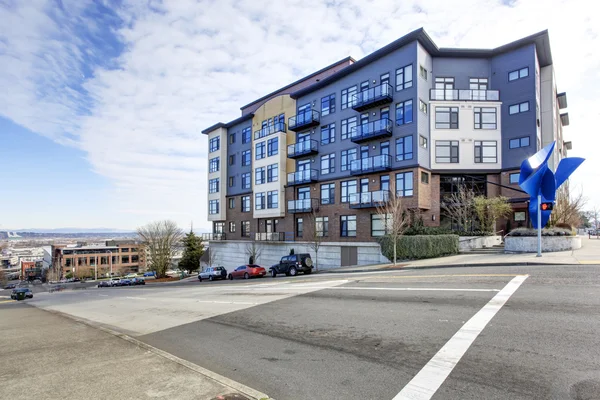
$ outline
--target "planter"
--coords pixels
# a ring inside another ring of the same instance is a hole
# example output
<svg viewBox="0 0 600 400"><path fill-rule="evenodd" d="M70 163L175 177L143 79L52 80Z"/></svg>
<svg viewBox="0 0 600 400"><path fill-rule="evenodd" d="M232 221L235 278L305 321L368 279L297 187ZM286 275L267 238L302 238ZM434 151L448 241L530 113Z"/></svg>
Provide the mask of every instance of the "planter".
<svg viewBox="0 0 600 400"><path fill-rule="evenodd" d="M502 241L502 236L496 235L491 236L463 236L459 237L459 251L467 251L477 249L486 248L490 248L497 245L501 245Z"/></svg>
<svg viewBox="0 0 600 400"><path fill-rule="evenodd" d="M574 236L542 236L542 252L551 252L575 250L581 248L582 246L581 238ZM514 252L537 253L537 237L525 237L507 236L505 239L505 252Z"/></svg>

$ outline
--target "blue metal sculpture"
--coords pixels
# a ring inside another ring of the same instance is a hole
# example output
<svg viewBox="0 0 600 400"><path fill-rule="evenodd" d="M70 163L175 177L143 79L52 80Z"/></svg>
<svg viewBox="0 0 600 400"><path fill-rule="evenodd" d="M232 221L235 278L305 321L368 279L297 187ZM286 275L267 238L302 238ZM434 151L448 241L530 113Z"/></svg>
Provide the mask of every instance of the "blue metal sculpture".
<svg viewBox="0 0 600 400"><path fill-rule="evenodd" d="M548 221L552 210L540 210L540 204L544 202L550 202L554 203L556 199L556 191L583 162L583 158L574 157L562 159L559 163L555 173L548 166L548 161L555 147L555 141L521 163L521 167L519 181L520 186L531 198L529 205L529 214L534 228L544 227ZM538 212L541 212L541 218L538 218Z"/></svg>

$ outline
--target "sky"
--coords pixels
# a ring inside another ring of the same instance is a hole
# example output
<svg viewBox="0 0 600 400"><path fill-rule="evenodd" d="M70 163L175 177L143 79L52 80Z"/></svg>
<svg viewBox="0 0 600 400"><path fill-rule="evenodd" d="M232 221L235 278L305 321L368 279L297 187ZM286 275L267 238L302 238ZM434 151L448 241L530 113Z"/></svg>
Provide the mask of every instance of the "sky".
<svg viewBox="0 0 600 400"><path fill-rule="evenodd" d="M349 55L357 60L417 28L423 27L439 47L493 48L547 28L549 32L559 92L567 91L570 125L564 129L565 140L574 142L569 155L588 159L571 178L571 187L588 198L588 208L600 207L600 185L594 183L600 172L600 137L595 130L600 111L600 18L585 0L446 0L408 1L386 0L281 0L268 2L257 0L163 1L59 0L0 0L0 213L0 229L73 227L133 229L153 220L170 218L184 228L193 223L195 230L210 231L206 202L207 139L200 131L218 121L227 122L240 116L240 106Z"/></svg>

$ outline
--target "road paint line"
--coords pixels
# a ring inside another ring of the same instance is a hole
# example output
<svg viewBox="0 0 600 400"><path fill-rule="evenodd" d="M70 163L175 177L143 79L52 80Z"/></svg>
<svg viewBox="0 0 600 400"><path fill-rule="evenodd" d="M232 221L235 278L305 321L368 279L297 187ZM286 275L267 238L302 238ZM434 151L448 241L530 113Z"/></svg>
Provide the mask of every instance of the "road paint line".
<svg viewBox="0 0 600 400"><path fill-rule="evenodd" d="M249 305L258 305L262 303L254 302L245 302L225 301L203 301L199 300L195 302L201 303L220 304L230 304Z"/></svg>
<svg viewBox="0 0 600 400"><path fill-rule="evenodd" d="M7 303L12 303L16 301L14 300L3 300L5 301L0 301L0 304Z"/></svg>
<svg viewBox="0 0 600 400"><path fill-rule="evenodd" d="M392 291L437 291L480 292L499 292L499 289L487 289L465 288L405 288L383 287L342 287L320 286L311 286L293 287L289 286L285 288L263 288L260 290L264 292L273 291L278 291L283 290L287 291L292 290L320 289L335 290L355 290ZM233 288L229 291L254 291L251 289L241 289Z"/></svg>
<svg viewBox="0 0 600 400"><path fill-rule="evenodd" d="M110 297L108 295L104 294L98 294L98 296L103 297Z"/></svg>
<svg viewBox="0 0 600 400"><path fill-rule="evenodd" d="M398 276L394 276L386 277L385 279L393 278L394 279L429 278L437 278L460 277L508 277L523 276L527 275L513 274L451 274L449 275L418 275ZM365 279L381 279L377 277L367 278Z"/></svg>
<svg viewBox="0 0 600 400"><path fill-rule="evenodd" d="M147 300L146 298L136 297L128 297L130 296L126 297L127 299L142 300Z"/></svg>
<svg viewBox="0 0 600 400"><path fill-rule="evenodd" d="M527 274L515 277L480 310L463 325L460 329L432 358L402 390L393 400L427 400L431 399L481 332L496 314L527 278Z"/></svg>

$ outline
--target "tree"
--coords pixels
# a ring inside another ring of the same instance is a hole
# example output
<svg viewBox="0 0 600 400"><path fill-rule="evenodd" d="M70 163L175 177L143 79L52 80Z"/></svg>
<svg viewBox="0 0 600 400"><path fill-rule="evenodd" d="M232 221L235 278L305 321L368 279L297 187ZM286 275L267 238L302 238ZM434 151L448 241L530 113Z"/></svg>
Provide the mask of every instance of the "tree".
<svg viewBox="0 0 600 400"><path fill-rule="evenodd" d="M212 247L208 247L205 253L207 257L205 257L206 262L208 267L215 266L217 264L219 257L218 253L215 247L214 246Z"/></svg>
<svg viewBox="0 0 600 400"><path fill-rule="evenodd" d="M582 192L581 192L575 196L569 196L569 193L563 190L558 190L555 205L550 217L549 225L554 226L558 224L568 225L572 227L576 227L580 225L582 221L580 216L587 201Z"/></svg>
<svg viewBox="0 0 600 400"><path fill-rule="evenodd" d="M405 206L403 197L399 196L392 192L389 197L388 201L384 202L376 208L378 217L383 220L386 236L393 242L393 262L396 266L397 258L397 245L404 232L410 224L411 216Z"/></svg>
<svg viewBox="0 0 600 400"><path fill-rule="evenodd" d="M587 212L588 217L594 229L598 229L600 221L600 209L596 208L595 206L592 210L588 211Z"/></svg>
<svg viewBox="0 0 600 400"><path fill-rule="evenodd" d="M590 218L587 212L583 211L582 210L579 214L580 222L581 220L579 227L587 229L592 227L592 225L590 221Z"/></svg>
<svg viewBox="0 0 600 400"><path fill-rule="evenodd" d="M473 200L473 209L479 220L481 232L494 233L495 231L496 223L499 218L507 217L511 214L512 210L507 198L503 196L500 196L488 198L484 196L476 196Z"/></svg>
<svg viewBox="0 0 600 400"><path fill-rule="evenodd" d="M152 270L156 271L157 278L164 277L168 268L170 267L176 246L182 238L183 234L181 230L174 221L167 220L153 222L138 228L137 232L140 237L143 244L147 249Z"/></svg>
<svg viewBox="0 0 600 400"><path fill-rule="evenodd" d="M262 246L257 242L255 234L254 236L253 234L251 242L246 246L246 256L247 254L249 260L248 263L251 264L256 264L262 253Z"/></svg>
<svg viewBox="0 0 600 400"><path fill-rule="evenodd" d="M463 231L471 230L471 226L470 222L473 216L473 203L475 195L472 189L468 189L464 184L458 185L458 190L450 195L444 198L441 204L442 210L447 217L458 225L458 230Z"/></svg>
<svg viewBox="0 0 600 400"><path fill-rule="evenodd" d="M186 234L182 241L184 248L183 254L181 259L178 265L179 269L190 272L198 270L200 266L200 260L204 252L204 248L201 237L197 236L190 228L190 232Z"/></svg>
<svg viewBox="0 0 600 400"><path fill-rule="evenodd" d="M318 253L322 243L326 231L328 231L328 226L325 230L325 222L323 219L319 219L318 215L314 207L309 217L307 226L308 242L309 247L315 252L315 271L319 272L318 271Z"/></svg>

